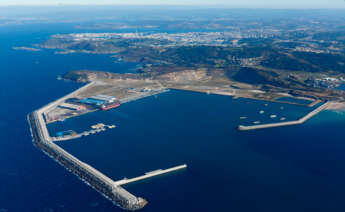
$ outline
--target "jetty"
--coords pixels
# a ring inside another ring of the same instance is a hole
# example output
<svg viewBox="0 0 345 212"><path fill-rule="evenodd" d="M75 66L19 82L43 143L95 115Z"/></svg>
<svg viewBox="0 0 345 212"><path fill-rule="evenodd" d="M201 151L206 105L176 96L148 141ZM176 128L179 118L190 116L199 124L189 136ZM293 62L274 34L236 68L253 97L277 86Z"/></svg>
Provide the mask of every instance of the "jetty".
<svg viewBox="0 0 345 212"><path fill-rule="evenodd" d="M157 176L166 174L180 170L187 168L187 165L185 164L183 165L182 165L167 169L163 170L161 169L145 173L145 175L129 179L125 178L121 180L115 182L115 185L119 186L132 183L135 182L143 180Z"/></svg>
<svg viewBox="0 0 345 212"><path fill-rule="evenodd" d="M150 172L143 176L128 180L124 180L116 182L93 167L75 157L59 146L55 144L56 138L50 136L44 117L44 114L49 110L65 101L66 99L75 97L81 92L93 85L98 83L96 82L92 82L77 90L29 114L27 117L29 123L34 145L37 147L57 162L75 175L80 179L97 191L116 205L124 209L134 211L142 208L147 204L146 200L140 197L137 197L121 187L121 185L159 175L187 167L185 165L180 166L165 170ZM102 123L92 126L93 130L97 130L102 131L106 125ZM109 125L108 128L115 128L115 125ZM82 136L80 133L76 136Z"/></svg>
<svg viewBox="0 0 345 212"><path fill-rule="evenodd" d="M322 111L327 108L329 103L327 102L326 102L300 119L295 121L290 121L282 122L267 124L256 125L248 126L240 125L238 126L238 130L243 131L255 130L260 129L271 128L287 126L303 124L304 123L308 120Z"/></svg>

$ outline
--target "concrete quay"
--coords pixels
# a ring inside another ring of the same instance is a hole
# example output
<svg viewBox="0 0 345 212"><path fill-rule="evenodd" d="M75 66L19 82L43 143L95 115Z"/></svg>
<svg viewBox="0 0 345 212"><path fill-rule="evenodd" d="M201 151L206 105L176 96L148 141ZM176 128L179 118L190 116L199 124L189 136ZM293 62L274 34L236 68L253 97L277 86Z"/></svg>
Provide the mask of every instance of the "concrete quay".
<svg viewBox="0 0 345 212"><path fill-rule="evenodd" d="M182 165L167 169L163 170L161 169L149 172L148 171L145 175L129 179L125 178L121 180L115 182L115 185L118 186L124 185L143 180L153 177L157 176L162 175L173 172L187 168L187 165L185 164L183 165Z"/></svg>
<svg viewBox="0 0 345 212"><path fill-rule="evenodd" d="M297 125L305 123L308 120L322 111L327 108L329 103L327 102L325 103L314 110L302 118L298 120L294 121L281 122L277 123L265 124L248 126L240 125L238 126L238 130L243 131L255 130L260 129L270 128L286 126Z"/></svg>

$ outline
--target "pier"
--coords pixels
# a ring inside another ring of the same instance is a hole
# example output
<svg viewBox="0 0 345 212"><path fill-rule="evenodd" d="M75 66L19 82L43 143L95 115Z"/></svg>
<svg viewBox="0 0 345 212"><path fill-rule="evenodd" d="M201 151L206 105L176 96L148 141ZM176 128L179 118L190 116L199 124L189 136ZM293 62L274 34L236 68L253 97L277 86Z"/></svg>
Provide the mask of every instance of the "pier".
<svg viewBox="0 0 345 212"><path fill-rule="evenodd" d="M44 152L50 157L63 166L104 196L109 199L115 204L124 209L131 210L137 210L143 208L147 204L146 200L140 197L137 197L127 191L120 186L116 186L113 180L102 173L96 169L78 159L54 143L50 140L48 140L52 138L45 138L46 127L44 123L42 124L40 116L43 116L36 111L28 115L28 120L30 124L33 138L34 144Z"/></svg>
<svg viewBox="0 0 345 212"><path fill-rule="evenodd" d="M135 182L143 180L157 176L166 174L180 170L188 168L187 167L187 165L185 164L183 165L182 165L167 169L163 170L161 169L145 173L145 175L129 179L125 178L121 180L115 182L115 185L119 186L132 183Z"/></svg>
<svg viewBox="0 0 345 212"><path fill-rule="evenodd" d="M238 130L243 131L255 130L260 129L270 128L286 126L297 125L305 123L308 120L322 111L327 108L329 103L327 102L326 102L302 118L298 120L294 121L289 121L276 123L266 124L256 125L248 126L240 125L238 128Z"/></svg>

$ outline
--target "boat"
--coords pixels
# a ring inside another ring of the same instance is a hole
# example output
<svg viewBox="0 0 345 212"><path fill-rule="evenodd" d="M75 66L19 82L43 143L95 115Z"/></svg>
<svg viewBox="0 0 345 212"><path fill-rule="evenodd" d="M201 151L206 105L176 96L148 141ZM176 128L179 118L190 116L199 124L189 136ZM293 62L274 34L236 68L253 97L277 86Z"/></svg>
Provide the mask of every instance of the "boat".
<svg viewBox="0 0 345 212"><path fill-rule="evenodd" d="M108 110L119 107L120 105L120 103L118 102L115 103L107 104L102 105L101 108L103 110Z"/></svg>
<svg viewBox="0 0 345 212"><path fill-rule="evenodd" d="M256 124L260 124L262 122L258 121L256 121L252 123Z"/></svg>
<svg viewBox="0 0 345 212"><path fill-rule="evenodd" d="M263 114L264 114L264 111L262 110L258 113Z"/></svg>
<svg viewBox="0 0 345 212"><path fill-rule="evenodd" d="M239 118L242 120L246 119L248 118L244 116Z"/></svg>
<svg viewBox="0 0 345 212"><path fill-rule="evenodd" d="M271 115L270 118L276 118L278 116L276 115Z"/></svg>

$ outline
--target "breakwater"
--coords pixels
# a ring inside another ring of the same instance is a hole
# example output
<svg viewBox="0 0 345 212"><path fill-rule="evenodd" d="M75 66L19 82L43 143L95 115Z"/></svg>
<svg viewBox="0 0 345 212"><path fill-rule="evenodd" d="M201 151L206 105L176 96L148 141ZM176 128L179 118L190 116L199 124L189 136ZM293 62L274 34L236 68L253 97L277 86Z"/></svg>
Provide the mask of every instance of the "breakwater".
<svg viewBox="0 0 345 212"><path fill-rule="evenodd" d="M140 197L137 197L121 187L121 185L117 183L90 165L81 161L54 143L56 141L70 139L74 137L59 138L51 137L47 128L45 117L48 111L52 110L67 99L77 97L82 92L91 87L101 83L99 82L92 82L77 90L31 113L27 116L31 131L34 145L40 149L50 157L75 175L80 179L100 193L105 197L110 200L116 205L124 209L134 211L142 208L147 204L146 200ZM169 89L163 88L154 90L147 92L141 93L137 95L120 99L121 103L125 103L169 91ZM104 124L102 124L103 128L98 128L102 125L99 124L92 127L97 128L89 132L85 132L81 134L75 134L75 138L76 138L93 133L104 131ZM161 174L176 170L177 169L181 169L181 167L177 167L162 171ZM149 177L159 175L159 173L149 174L144 176L145 179ZM108 128L114 128L116 125L112 125ZM140 180L143 177L139 177Z"/></svg>
<svg viewBox="0 0 345 212"><path fill-rule="evenodd" d="M238 126L238 130L243 131L255 130L260 129L270 128L286 126L297 125L305 123L308 120L322 111L327 108L329 103L327 102L325 103L314 110L302 118L298 120L294 121L281 122L277 123L265 124L248 126L240 125Z"/></svg>
<svg viewBox="0 0 345 212"><path fill-rule="evenodd" d="M147 203L147 201L140 197L136 197L121 187L116 185L113 180L112 180L100 172L89 165L79 160L72 155L67 152L57 145L50 141L45 140L42 128L39 121L37 112L36 111L28 115L28 119L31 129L34 144L45 153L63 166L81 179L93 188L109 199L115 204L120 207L124 209L131 210L137 210L143 208Z"/></svg>

